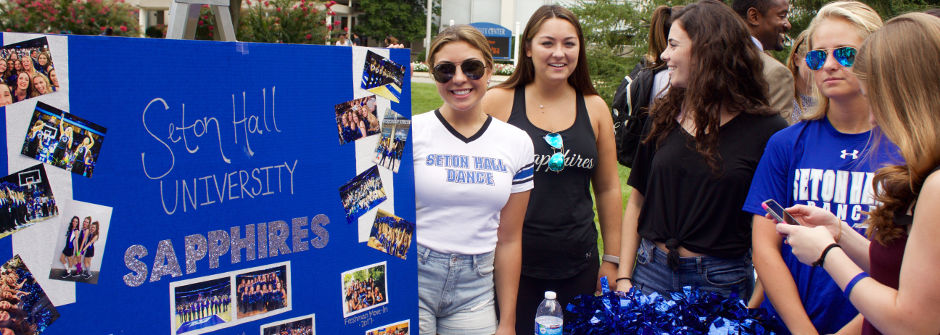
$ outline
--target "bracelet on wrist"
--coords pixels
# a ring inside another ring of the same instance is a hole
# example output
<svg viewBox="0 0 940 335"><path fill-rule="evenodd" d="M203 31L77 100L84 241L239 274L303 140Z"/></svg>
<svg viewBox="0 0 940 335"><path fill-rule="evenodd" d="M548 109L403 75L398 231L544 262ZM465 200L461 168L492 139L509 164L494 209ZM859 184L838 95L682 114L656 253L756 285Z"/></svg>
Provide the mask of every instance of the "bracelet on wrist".
<svg viewBox="0 0 940 335"><path fill-rule="evenodd" d="M632 283L631 284L633 283L633 279L630 277L618 277L615 282L619 283L622 280L628 280Z"/></svg>
<svg viewBox="0 0 940 335"><path fill-rule="evenodd" d="M862 271L850 280L846 286L844 291L843 292L844 297L848 300L850 296L851 292L854 287L860 280L870 276L866 273L867 272Z"/></svg>
<svg viewBox="0 0 940 335"><path fill-rule="evenodd" d="M834 248L840 248L841 250L841 246L837 243L832 243L826 247L821 254L821 255L818 260L813 263L812 262L812 266L817 267L822 267L824 263L824 261L828 253Z"/></svg>
<svg viewBox="0 0 940 335"><path fill-rule="evenodd" d="M608 254L604 254L602 257L602 261L604 261L619 265L620 258L618 257L620 256L616 256Z"/></svg>

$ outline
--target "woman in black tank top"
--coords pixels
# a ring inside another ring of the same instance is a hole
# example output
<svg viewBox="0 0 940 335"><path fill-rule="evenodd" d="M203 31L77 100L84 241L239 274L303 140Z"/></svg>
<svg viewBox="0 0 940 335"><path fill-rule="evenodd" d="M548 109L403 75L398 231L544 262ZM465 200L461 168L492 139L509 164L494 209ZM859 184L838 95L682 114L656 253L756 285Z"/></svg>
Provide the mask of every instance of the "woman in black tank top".
<svg viewBox="0 0 940 335"><path fill-rule="evenodd" d="M524 32L522 56L514 74L505 82L487 92L483 108L494 116L526 131L534 143L535 187L531 194L523 228L522 272L516 311L516 333L532 333L535 312L545 290L555 291L563 307L579 294L592 294L599 289L599 276L609 276L613 287L620 244L620 224L621 196L612 121L607 105L597 94L589 77L583 36L577 16L561 6L542 6L530 18ZM598 251L592 188L597 202L597 210L604 247L603 263Z"/></svg>

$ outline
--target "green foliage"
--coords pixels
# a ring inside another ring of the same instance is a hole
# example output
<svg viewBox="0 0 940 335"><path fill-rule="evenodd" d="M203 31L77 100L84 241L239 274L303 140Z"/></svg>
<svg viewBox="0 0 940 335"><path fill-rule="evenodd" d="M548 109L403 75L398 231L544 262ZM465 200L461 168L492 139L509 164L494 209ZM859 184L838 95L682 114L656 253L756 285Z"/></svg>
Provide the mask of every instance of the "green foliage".
<svg viewBox="0 0 940 335"><path fill-rule="evenodd" d="M59 33L67 33L87 35L97 35L111 28L116 36L138 36L140 31L138 20L138 12L134 7L119 0L9 0L0 2L0 30L12 32Z"/></svg>
<svg viewBox="0 0 940 335"><path fill-rule="evenodd" d="M440 107L443 103L443 101L438 94L436 86L434 84L426 83L420 83L412 81L411 85L412 91L412 114L416 115L430 111Z"/></svg>
<svg viewBox="0 0 940 335"><path fill-rule="evenodd" d="M426 12L427 0L361 0L355 6L357 11L362 13L358 18L358 24L353 28L360 36L367 36L371 39L381 41L388 35L394 36L401 41L410 41L420 39L425 36L426 22Z"/></svg>
<svg viewBox="0 0 940 335"><path fill-rule="evenodd" d="M323 2L300 0L280 0L254 1L248 0L240 16L237 36L238 40L253 42L288 43L319 44L325 41L328 30L328 24L333 25L326 22L326 16L333 12L329 9L336 1Z"/></svg>

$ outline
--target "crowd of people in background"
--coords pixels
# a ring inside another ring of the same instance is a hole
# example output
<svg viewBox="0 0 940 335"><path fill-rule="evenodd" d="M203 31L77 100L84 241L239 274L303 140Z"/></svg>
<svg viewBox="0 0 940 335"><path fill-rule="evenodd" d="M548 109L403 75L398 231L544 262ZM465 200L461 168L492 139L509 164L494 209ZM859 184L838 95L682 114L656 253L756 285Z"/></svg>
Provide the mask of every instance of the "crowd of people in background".
<svg viewBox="0 0 940 335"><path fill-rule="evenodd" d="M38 96L58 91L60 86L56 71L52 61L51 54L46 45L45 49L37 47L31 48L5 49L0 50L0 107Z"/></svg>

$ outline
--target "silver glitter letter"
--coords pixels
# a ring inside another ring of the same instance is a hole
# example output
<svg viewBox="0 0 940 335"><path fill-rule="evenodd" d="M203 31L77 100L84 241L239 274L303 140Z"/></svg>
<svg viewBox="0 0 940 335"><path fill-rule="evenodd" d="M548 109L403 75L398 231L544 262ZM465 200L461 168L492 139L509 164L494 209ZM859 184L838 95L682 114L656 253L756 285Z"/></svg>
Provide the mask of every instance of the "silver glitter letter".
<svg viewBox="0 0 940 335"><path fill-rule="evenodd" d="M196 261L203 259L207 253L207 240L202 234L193 234L185 237L186 268L186 273L191 274L197 271Z"/></svg>
<svg viewBox="0 0 940 335"><path fill-rule="evenodd" d="M308 231L305 227L308 221L306 216L292 219L292 240L293 252L300 252L304 251L309 250L309 248L306 241L302 240L308 236Z"/></svg>
<svg viewBox="0 0 940 335"><path fill-rule="evenodd" d="M267 257L268 251L267 253L268 248L267 227L266 223L262 222L257 225L257 235L258 259L262 259Z"/></svg>
<svg viewBox="0 0 940 335"><path fill-rule="evenodd" d="M318 249L323 248L328 244L329 240L329 234L324 226L330 223L329 219L326 215L322 214L318 214L311 220L310 225L310 229L313 233L315 237L310 240L310 243L313 247Z"/></svg>
<svg viewBox="0 0 940 335"><path fill-rule="evenodd" d="M289 228L287 223L281 220L268 222L269 257L274 257L280 255L278 253L286 255L292 253L286 242L289 234Z"/></svg>
<svg viewBox="0 0 940 335"><path fill-rule="evenodd" d="M172 240L167 239L159 242L157 254L155 256L153 268L150 281L155 282L160 280L163 275L170 275L175 278L183 275L171 241Z"/></svg>
<svg viewBox="0 0 940 335"><path fill-rule="evenodd" d="M208 249L210 269L214 269L219 267L219 258L227 252L229 251L229 234L224 230L216 230L208 232L208 240L212 242Z"/></svg>
<svg viewBox="0 0 940 335"><path fill-rule="evenodd" d="M238 264L241 260L241 250L246 248L246 260L250 261L255 260L256 250L255 229L253 224L247 224L245 227L245 238L240 238L240 227L237 226L231 227L231 264Z"/></svg>
<svg viewBox="0 0 940 335"><path fill-rule="evenodd" d="M123 279L126 285L130 287L135 287L139 286L145 282L148 272L146 264L138 259L144 257L145 257L148 253L145 247L141 245L132 245L126 249L124 259L126 267L130 270L136 272L136 274L129 273L124 275Z"/></svg>

